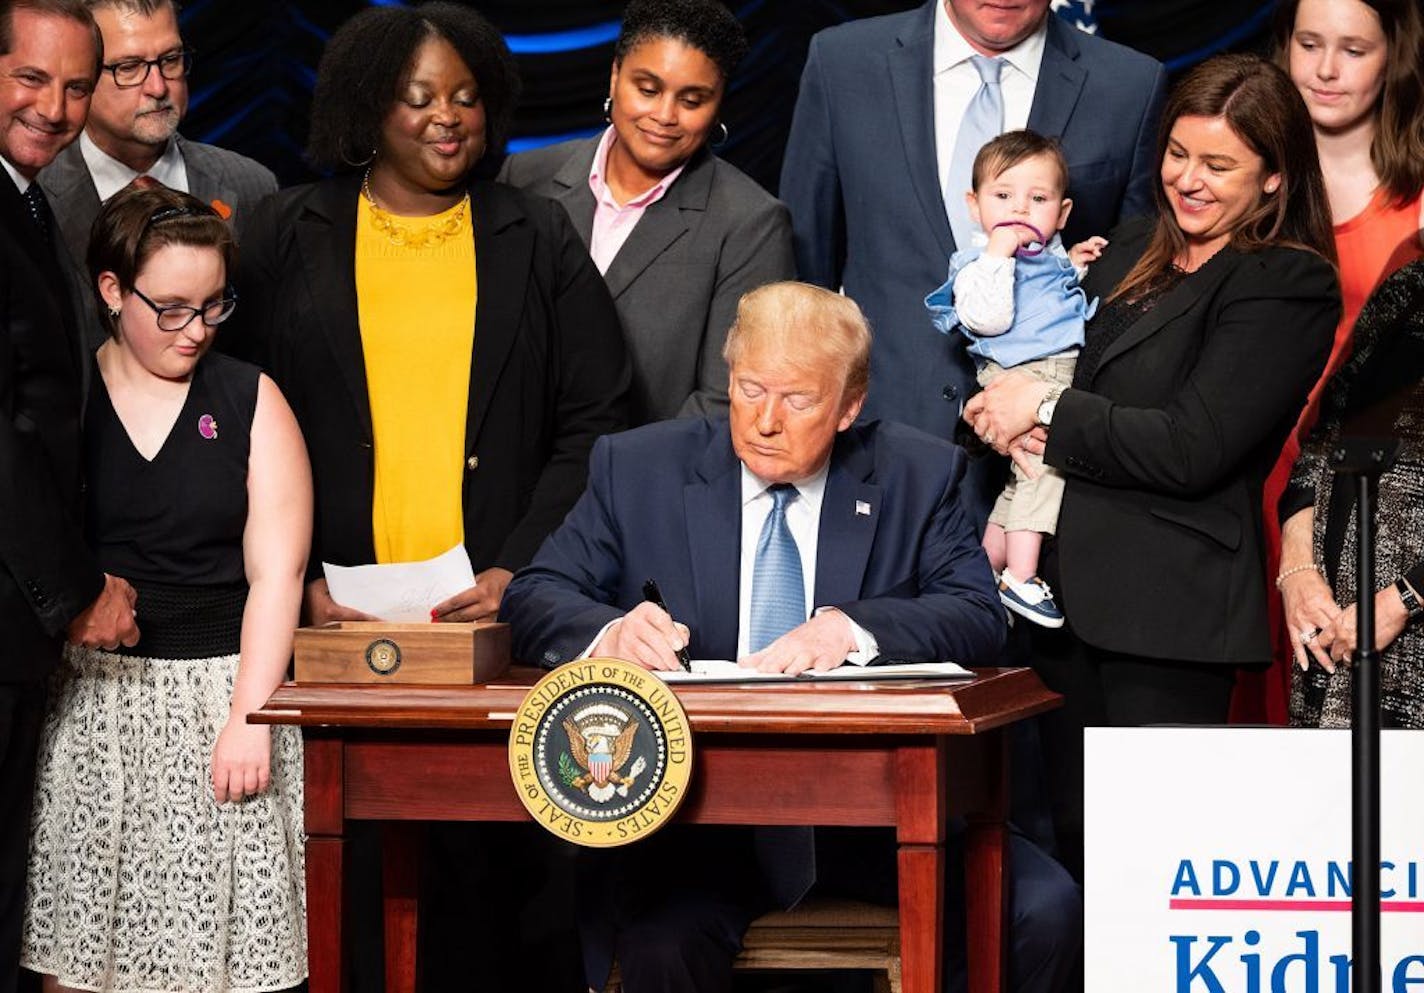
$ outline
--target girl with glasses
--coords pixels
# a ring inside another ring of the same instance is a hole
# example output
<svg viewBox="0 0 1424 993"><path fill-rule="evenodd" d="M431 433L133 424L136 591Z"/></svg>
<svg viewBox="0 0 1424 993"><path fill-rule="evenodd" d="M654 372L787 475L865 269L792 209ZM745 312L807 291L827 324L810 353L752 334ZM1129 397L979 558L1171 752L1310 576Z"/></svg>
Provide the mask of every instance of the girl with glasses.
<svg viewBox="0 0 1424 993"><path fill-rule="evenodd" d="M310 474L301 433L280 391L255 367L209 351L216 333L236 304L226 282L235 251L228 225L209 207L183 192L128 188L109 201L96 223L87 258L109 337L93 358L86 412L87 533L104 570L128 579L137 592L138 643L113 652L69 646L54 691L41 745L29 867L23 965L46 976L46 990L164 991L273 990L296 986L306 977L301 747L298 731L245 723L285 675L299 610L312 510Z"/></svg>

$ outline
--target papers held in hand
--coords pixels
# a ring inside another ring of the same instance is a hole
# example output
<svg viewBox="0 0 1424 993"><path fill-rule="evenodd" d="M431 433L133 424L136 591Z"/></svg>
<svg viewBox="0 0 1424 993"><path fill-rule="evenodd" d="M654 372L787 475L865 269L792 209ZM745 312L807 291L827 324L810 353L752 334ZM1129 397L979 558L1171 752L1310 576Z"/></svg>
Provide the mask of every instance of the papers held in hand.
<svg viewBox="0 0 1424 993"><path fill-rule="evenodd" d="M382 620L396 622L431 622L431 608L442 601L475 585L474 571L464 545L456 545L445 553L425 561L345 567L322 563L330 594L335 602Z"/></svg>
<svg viewBox="0 0 1424 993"><path fill-rule="evenodd" d="M815 680L833 681L929 680L961 680L973 678L974 673L953 662L903 663L864 666L845 664L833 669L819 672L809 671L793 676L782 673L765 672L740 666L736 662L724 660L691 660L691 672L654 670L653 673L667 682L687 684Z"/></svg>

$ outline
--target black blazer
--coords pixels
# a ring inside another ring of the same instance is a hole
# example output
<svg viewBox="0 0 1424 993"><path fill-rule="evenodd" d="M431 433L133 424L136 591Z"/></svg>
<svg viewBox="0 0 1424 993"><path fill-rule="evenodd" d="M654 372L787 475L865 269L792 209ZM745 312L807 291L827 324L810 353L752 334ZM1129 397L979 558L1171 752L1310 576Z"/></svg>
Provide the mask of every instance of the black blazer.
<svg viewBox="0 0 1424 993"><path fill-rule="evenodd" d="M4 648L0 652L0 684L43 678L58 661L60 643L69 622L94 600L103 588L103 577L86 545L81 524L81 412L86 365L71 304L83 291L62 247L52 254L42 250L21 196L8 175L0 173L0 624L4 631Z"/></svg>
<svg viewBox="0 0 1424 993"><path fill-rule="evenodd" d="M1270 660L1262 514L1262 486L1327 359L1341 307L1337 276L1327 260L1304 250L1276 247L1246 254L1227 248L1162 298L1107 348L1087 388L1064 392L1055 412L1044 459L1068 477L1057 531L1062 605L1076 635L1092 646L1136 656L1214 663L1250 663ZM1089 296L1110 294L1145 248L1151 227L1139 220L1114 232L1111 247L1084 282Z"/></svg>
<svg viewBox="0 0 1424 993"><path fill-rule="evenodd" d="M487 181L470 183L478 288L466 429L466 467L463 489L465 542L476 572L496 565L514 571L526 564L583 491L589 450L597 436L624 428L630 374L619 324L607 289L561 207L551 201ZM255 345L295 410L310 452L317 495L312 569L318 575L322 560L343 565L373 563L372 508L374 480L373 435L358 317L354 261L359 175L348 175L281 191L258 205L244 232L238 290L246 316L240 330L249 354Z"/></svg>

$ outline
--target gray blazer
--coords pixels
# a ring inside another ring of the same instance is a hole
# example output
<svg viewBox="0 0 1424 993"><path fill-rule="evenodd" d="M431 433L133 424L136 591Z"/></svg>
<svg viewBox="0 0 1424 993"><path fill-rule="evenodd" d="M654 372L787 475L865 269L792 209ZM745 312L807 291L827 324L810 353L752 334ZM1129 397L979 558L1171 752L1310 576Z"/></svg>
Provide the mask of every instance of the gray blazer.
<svg viewBox="0 0 1424 993"><path fill-rule="evenodd" d="M739 170L704 150L696 154L664 196L648 208L604 274L629 346L634 372L634 424L687 415L712 415L727 408L728 371L721 353L740 295L762 284L795 277L789 216L784 206ZM566 142L516 155L505 161L499 179L557 200L565 207L585 245L589 244L596 205L588 179L599 137Z"/></svg>
<svg viewBox="0 0 1424 993"><path fill-rule="evenodd" d="M185 164L191 194L205 203L220 201L232 210L231 220L239 239L246 216L258 201L278 188L276 178L270 170L250 158L216 146L193 142L177 136L176 140ZM91 229L102 205L76 140L63 151L38 176L73 258L82 266L85 258Z"/></svg>

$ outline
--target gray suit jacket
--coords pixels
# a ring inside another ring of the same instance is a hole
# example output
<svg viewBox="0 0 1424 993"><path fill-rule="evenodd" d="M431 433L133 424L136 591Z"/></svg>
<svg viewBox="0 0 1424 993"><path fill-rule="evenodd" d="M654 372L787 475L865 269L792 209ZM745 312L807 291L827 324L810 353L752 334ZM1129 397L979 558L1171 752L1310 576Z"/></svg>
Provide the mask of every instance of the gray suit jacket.
<svg viewBox="0 0 1424 993"><path fill-rule="evenodd" d="M756 287L795 276L789 216L784 206L738 169L704 150L695 155L664 196L648 208L604 275L627 339L634 370L634 423L719 412L726 409L728 374L721 350L741 295ZM501 171L499 179L561 202L586 246L589 242L596 205L588 180L599 137L561 143L510 157Z"/></svg>
<svg viewBox="0 0 1424 993"><path fill-rule="evenodd" d="M176 140L187 171L190 193L205 203L220 201L232 210L231 221L239 237L247 215L258 201L278 188L276 178L270 170L250 158L219 147L190 141L178 136ZM72 256L83 267L91 229L102 205L76 140L59 154L53 162L40 173L39 178Z"/></svg>

